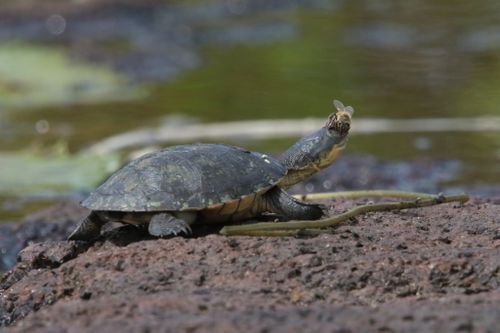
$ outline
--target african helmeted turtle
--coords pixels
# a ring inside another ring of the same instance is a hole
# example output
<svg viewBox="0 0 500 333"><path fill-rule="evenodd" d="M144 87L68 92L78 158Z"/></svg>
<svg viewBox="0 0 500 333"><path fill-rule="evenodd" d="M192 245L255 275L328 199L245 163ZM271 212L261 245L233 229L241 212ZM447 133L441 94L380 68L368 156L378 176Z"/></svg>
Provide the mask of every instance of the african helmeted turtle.
<svg viewBox="0 0 500 333"><path fill-rule="evenodd" d="M81 204L92 211L69 236L69 240L91 240L99 236L103 223L115 221L148 227L149 234L164 237L191 233L191 226L196 223L221 223L249 219L265 213L275 213L285 220L312 220L321 218L324 213L320 205L301 202L283 191L331 164L345 147L353 110L351 106L345 107L339 101L334 101L337 112L330 115L324 127L313 133L302 138L284 153L279 160L264 154L222 144L199 144L175 146L142 156L115 172Z"/></svg>

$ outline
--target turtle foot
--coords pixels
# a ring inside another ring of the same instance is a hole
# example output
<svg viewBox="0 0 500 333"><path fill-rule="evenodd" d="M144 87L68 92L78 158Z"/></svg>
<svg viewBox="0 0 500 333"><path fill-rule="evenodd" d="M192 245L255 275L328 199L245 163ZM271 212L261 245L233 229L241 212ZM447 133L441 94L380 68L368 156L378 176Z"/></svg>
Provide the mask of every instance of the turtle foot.
<svg viewBox="0 0 500 333"><path fill-rule="evenodd" d="M158 237L171 237L181 235L189 236L192 232L190 225L186 221L182 219L177 218L170 214L166 213L159 213L161 214L154 215L151 220L148 227L148 232L152 235Z"/></svg>
<svg viewBox="0 0 500 333"><path fill-rule="evenodd" d="M326 215L327 209L324 205L302 202L294 198L281 189L277 187L272 189L265 194L264 200L267 200L271 212L278 214L283 220L316 220Z"/></svg>

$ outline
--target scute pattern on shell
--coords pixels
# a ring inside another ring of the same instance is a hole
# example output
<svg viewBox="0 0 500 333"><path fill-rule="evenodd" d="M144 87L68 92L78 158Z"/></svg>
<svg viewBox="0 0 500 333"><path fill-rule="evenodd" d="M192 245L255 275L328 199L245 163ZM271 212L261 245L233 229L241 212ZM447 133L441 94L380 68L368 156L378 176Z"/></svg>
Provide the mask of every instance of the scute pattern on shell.
<svg viewBox="0 0 500 333"><path fill-rule="evenodd" d="M287 170L280 162L266 155L249 151L236 147L218 144L196 144L171 147L141 157L131 162L113 174L85 200L81 202L83 206L93 210L116 211L129 211L200 210L207 207L239 199L244 196L264 191L278 183L286 174Z"/></svg>

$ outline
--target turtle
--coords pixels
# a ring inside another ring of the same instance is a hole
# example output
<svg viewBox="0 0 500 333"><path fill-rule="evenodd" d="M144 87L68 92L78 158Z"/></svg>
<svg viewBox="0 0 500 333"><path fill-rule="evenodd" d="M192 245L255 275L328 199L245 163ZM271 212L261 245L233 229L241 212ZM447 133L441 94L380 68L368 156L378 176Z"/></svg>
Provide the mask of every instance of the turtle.
<svg viewBox="0 0 500 333"><path fill-rule="evenodd" d="M323 127L297 141L279 158L233 146L222 144L195 144L174 146L144 155L132 161L114 173L80 204L92 211L69 236L69 240L91 241L100 236L102 226L108 222L120 222L147 229L150 235L158 237L189 236L192 232L191 225L202 223L229 223L262 217L265 213L277 215L282 221L293 220L317 220L325 215L325 208L319 204L302 202L288 194L285 190L331 164L345 147L354 109L335 100L334 105L337 110L331 114Z"/></svg>

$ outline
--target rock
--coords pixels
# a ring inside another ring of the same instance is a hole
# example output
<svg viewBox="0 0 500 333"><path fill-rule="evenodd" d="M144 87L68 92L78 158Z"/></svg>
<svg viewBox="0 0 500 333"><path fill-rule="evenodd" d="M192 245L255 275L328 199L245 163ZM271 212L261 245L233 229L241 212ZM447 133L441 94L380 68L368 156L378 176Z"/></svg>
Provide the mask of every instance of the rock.
<svg viewBox="0 0 500 333"><path fill-rule="evenodd" d="M0 273L9 269L15 264L18 252L23 248L34 242L41 242L49 240L64 240L83 217L88 214L88 210L81 207L76 203L72 202L68 202L28 215L20 223L14 224L0 224Z"/></svg>
<svg viewBox="0 0 500 333"><path fill-rule="evenodd" d="M330 232L313 238L243 237L226 237L213 234L188 238L154 239L130 226L109 230L93 244L62 241L48 241L32 244L19 253L17 265L2 278L0 285L0 325L7 325L5 332L104 331L134 332L139 331L272 331L283 332L348 330L353 331L409 331L416 332L465 330L494 331L500 323L500 259L498 255L499 241L491 238L498 229L498 206L482 201L473 201L462 206L450 204L418 209L414 212L401 214L381 213L359 217L358 223L342 225ZM361 202L335 201L335 210L343 211ZM61 215L57 208L38 215L48 220ZM426 227L425 234L417 226ZM362 240L363 247L356 246Z"/></svg>
<svg viewBox="0 0 500 333"><path fill-rule="evenodd" d="M48 242L32 244L21 251L18 256L18 261L22 265L26 265L32 269L43 268L54 268L58 267L65 262L74 258L79 254L86 250L91 245L87 243L71 241L46 241Z"/></svg>

